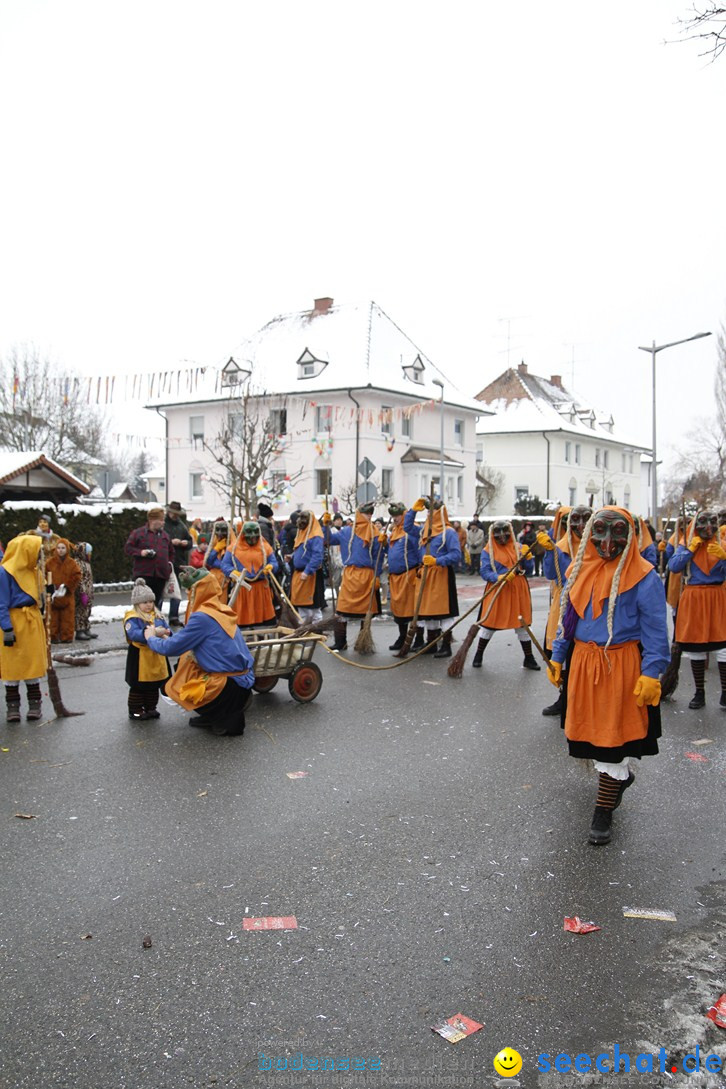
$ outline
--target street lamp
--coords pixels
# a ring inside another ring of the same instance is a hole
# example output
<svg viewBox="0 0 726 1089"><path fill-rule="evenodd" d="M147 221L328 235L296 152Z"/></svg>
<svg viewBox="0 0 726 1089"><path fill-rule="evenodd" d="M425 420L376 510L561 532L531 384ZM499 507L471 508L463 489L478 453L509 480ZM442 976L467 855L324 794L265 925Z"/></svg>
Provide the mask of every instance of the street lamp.
<svg viewBox="0 0 726 1089"><path fill-rule="evenodd" d="M699 333L685 339L657 346L654 340L651 347L639 346L639 349L650 353L652 358L652 467L651 486L652 492L651 509L651 515L655 529L657 530L657 466L656 435L656 354L662 350L712 335L710 331Z"/></svg>
<svg viewBox="0 0 726 1089"><path fill-rule="evenodd" d="M440 487L442 505L445 501L444 482L444 383L439 379L432 379L433 384L440 387L441 392L440 399Z"/></svg>

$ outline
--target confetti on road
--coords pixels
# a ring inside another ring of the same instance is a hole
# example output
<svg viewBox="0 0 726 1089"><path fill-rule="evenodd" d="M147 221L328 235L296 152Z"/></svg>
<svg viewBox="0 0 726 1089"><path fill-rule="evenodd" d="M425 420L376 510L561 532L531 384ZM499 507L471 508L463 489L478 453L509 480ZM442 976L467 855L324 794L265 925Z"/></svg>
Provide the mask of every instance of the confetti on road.
<svg viewBox="0 0 726 1089"><path fill-rule="evenodd" d="M295 915L282 917L278 916L266 917L248 917L243 919L243 930L268 930L291 929L297 929L298 925Z"/></svg>
<svg viewBox="0 0 726 1089"><path fill-rule="evenodd" d="M623 906L623 916L627 918L634 918L652 921L663 921L676 922L676 915L672 911L659 909L648 909L627 907Z"/></svg>
<svg viewBox="0 0 726 1089"><path fill-rule="evenodd" d="M435 1025L431 1026L432 1030L440 1035L450 1043L454 1044L459 1042L475 1032L483 1028L483 1024L477 1022L459 1013L449 1018L436 1023Z"/></svg>
<svg viewBox="0 0 726 1089"><path fill-rule="evenodd" d="M601 930L602 928L592 922L584 922L578 915L571 917L565 917L563 930L579 934L586 934L592 932Z"/></svg>

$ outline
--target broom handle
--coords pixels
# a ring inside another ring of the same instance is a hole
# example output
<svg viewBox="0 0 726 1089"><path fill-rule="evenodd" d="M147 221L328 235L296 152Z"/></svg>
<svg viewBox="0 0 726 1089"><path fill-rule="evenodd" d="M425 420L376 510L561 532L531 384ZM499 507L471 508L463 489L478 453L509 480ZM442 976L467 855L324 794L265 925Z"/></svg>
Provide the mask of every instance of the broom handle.
<svg viewBox="0 0 726 1089"><path fill-rule="evenodd" d="M525 622L521 614L518 619L519 619L521 627L527 632L531 641L539 653L549 673L552 673L551 666L551 661L547 657L544 650L529 626ZM558 687L562 686L562 682L561 678Z"/></svg>
<svg viewBox="0 0 726 1089"><path fill-rule="evenodd" d="M270 572L267 576L278 595L281 600L290 608L296 619L302 623L302 618L293 605L289 598L285 593L281 585L272 572Z"/></svg>

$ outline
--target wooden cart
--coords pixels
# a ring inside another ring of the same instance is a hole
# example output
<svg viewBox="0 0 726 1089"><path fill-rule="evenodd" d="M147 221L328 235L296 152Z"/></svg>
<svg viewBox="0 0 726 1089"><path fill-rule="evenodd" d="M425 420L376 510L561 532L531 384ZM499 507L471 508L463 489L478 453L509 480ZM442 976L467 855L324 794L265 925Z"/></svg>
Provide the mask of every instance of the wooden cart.
<svg viewBox="0 0 726 1089"><path fill-rule="evenodd" d="M326 636L319 634L309 634L297 636L294 629L279 626L263 629L242 629L242 633L254 660L255 681L253 687L258 693L266 693L274 688L281 677L287 678L290 695L298 702L304 703L314 701L322 686L322 671L312 660L316 644L326 641Z"/></svg>

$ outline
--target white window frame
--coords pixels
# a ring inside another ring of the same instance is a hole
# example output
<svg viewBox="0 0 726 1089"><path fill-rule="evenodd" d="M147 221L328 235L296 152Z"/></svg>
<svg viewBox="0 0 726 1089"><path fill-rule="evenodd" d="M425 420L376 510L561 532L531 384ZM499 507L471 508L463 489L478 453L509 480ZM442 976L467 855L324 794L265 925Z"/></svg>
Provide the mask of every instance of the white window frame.
<svg viewBox="0 0 726 1089"><path fill-rule="evenodd" d="M460 418L454 418L454 445L460 448L464 446L465 428L465 420Z"/></svg>
<svg viewBox="0 0 726 1089"><path fill-rule="evenodd" d="M189 420L189 436L192 446L196 449L199 444L203 445L205 436L205 420L204 415L190 415Z"/></svg>
<svg viewBox="0 0 726 1089"><path fill-rule="evenodd" d="M200 500L204 498L204 494L203 471L190 471L189 476L189 493L190 501ZM195 490L195 485L198 481L198 490Z"/></svg>
<svg viewBox="0 0 726 1089"><path fill-rule="evenodd" d="M580 465L581 463L581 444L577 443L575 445L575 464Z"/></svg>
<svg viewBox="0 0 726 1089"><path fill-rule="evenodd" d="M388 405L381 405L381 433L392 438L393 435L393 407Z"/></svg>
<svg viewBox="0 0 726 1089"><path fill-rule="evenodd" d="M395 483L394 468L383 468L381 472L381 491L384 496L393 496L394 494ZM386 485L388 479L388 488Z"/></svg>
<svg viewBox="0 0 726 1089"><path fill-rule="evenodd" d="M318 404L316 407L316 433L327 432L329 433L332 429L333 413L333 404Z"/></svg>
<svg viewBox="0 0 726 1089"><path fill-rule="evenodd" d="M327 467L325 468L318 468L314 470L315 474L315 481L316 495L319 497L324 497L327 491L327 495L332 495L332 485L333 479L332 468ZM324 480L320 478L322 474L327 474L327 481L328 483L327 490L324 486L320 491L319 485L324 484Z"/></svg>
<svg viewBox="0 0 726 1089"><path fill-rule="evenodd" d="M569 464L571 463L572 449L572 445L571 441L565 441L565 446L564 457L565 463Z"/></svg>
<svg viewBox="0 0 726 1089"><path fill-rule="evenodd" d="M411 415L402 414L401 421L401 437L411 439L412 437L413 423Z"/></svg>

